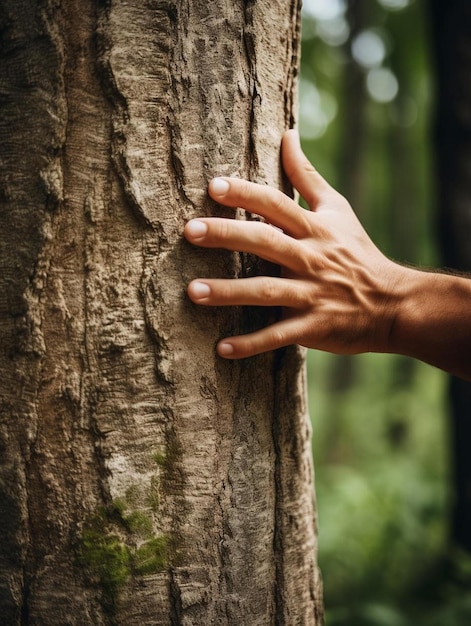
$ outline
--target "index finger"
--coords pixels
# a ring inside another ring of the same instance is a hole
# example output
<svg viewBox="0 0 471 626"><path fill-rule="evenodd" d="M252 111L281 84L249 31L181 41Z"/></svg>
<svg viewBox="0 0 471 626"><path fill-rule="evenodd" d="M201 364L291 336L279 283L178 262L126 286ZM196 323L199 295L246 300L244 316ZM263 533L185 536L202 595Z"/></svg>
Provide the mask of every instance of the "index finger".
<svg viewBox="0 0 471 626"><path fill-rule="evenodd" d="M262 216L270 223L280 228L286 233L297 238L305 236L309 229L306 212L284 193L272 187L251 182L241 179L224 177L213 179L209 185L209 193L214 200L223 205L233 207L239 207Z"/></svg>

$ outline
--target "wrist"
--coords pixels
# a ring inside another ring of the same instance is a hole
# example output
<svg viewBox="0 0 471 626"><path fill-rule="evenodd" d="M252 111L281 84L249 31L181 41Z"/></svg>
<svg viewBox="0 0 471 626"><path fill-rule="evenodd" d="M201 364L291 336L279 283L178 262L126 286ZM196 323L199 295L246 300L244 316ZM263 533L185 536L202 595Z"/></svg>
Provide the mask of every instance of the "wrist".
<svg viewBox="0 0 471 626"><path fill-rule="evenodd" d="M388 343L388 352L414 357L458 375L469 378L471 374L471 326L469 322L469 312L471 304L471 280L455 275L404 268L402 279L395 291L396 306Z"/></svg>
<svg viewBox="0 0 471 626"><path fill-rule="evenodd" d="M388 261L389 265L381 273L383 281L381 291L383 295L383 300L377 327L379 331L376 338L376 342L371 351L377 352L403 354L402 349L404 344L407 344L406 333L410 323L413 323L414 311L411 300L416 288L418 270L401 265L393 261Z"/></svg>
<svg viewBox="0 0 471 626"><path fill-rule="evenodd" d="M413 268L397 266L402 270L397 272L397 276L391 296L393 314L388 339L387 352L411 356L417 341L418 332L429 305L429 296L433 291L433 285L435 274Z"/></svg>

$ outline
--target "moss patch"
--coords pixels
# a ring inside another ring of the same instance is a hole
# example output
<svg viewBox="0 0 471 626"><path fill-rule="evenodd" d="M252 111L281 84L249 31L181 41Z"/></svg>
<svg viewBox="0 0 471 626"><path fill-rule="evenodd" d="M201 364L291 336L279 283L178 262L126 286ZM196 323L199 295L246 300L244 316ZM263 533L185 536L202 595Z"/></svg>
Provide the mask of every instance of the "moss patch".
<svg viewBox="0 0 471 626"><path fill-rule="evenodd" d="M163 452L157 452L153 454L152 458L155 463L160 467L164 467L167 461L167 457L165 453Z"/></svg>
<svg viewBox="0 0 471 626"><path fill-rule="evenodd" d="M130 576L154 574L165 570L169 561L169 540L166 535L154 536L151 517L142 511L125 512L127 508L124 500L116 500L109 509L101 509L89 519L83 532L78 552L78 562L89 571L92 577L100 586L103 592L103 606L108 613L114 613L117 607L120 591Z"/></svg>
<svg viewBox="0 0 471 626"><path fill-rule="evenodd" d="M107 528L107 518L101 513L97 513L93 518L83 532L79 553L79 563L88 569L97 580L103 591L103 600L104 608L109 612L115 612L119 590L126 581L130 573L130 553L128 548L117 535Z"/></svg>
<svg viewBox="0 0 471 626"><path fill-rule="evenodd" d="M159 489L159 484L158 477L154 475L151 478L150 489L147 495L147 499L146 503L154 513L158 512L160 504Z"/></svg>
<svg viewBox="0 0 471 626"><path fill-rule="evenodd" d="M144 513L140 511L134 511L123 518L128 527L128 528L131 533L143 538L151 536L153 530L152 525L152 521L150 517Z"/></svg>
<svg viewBox="0 0 471 626"><path fill-rule="evenodd" d="M161 536L150 540L145 543L136 550L133 559L136 572L143 575L157 573L164 570L168 563L168 540L166 536Z"/></svg>

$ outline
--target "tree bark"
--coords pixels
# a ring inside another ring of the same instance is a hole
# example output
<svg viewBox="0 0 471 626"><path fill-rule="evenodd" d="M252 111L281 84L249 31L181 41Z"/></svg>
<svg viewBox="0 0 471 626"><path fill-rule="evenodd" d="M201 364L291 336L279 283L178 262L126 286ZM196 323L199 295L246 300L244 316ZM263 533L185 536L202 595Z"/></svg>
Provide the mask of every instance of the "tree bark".
<svg viewBox="0 0 471 626"><path fill-rule="evenodd" d="M186 297L185 286L196 276L244 277L261 271L261 262L246 255L194 249L181 238L185 220L200 215L233 215L210 201L204 190L215 174L240 176L271 185L284 185L278 160L281 132L294 124L300 2L275 0L185 0L2 0L0 7L1 321L0 534L0 624L96 625L321 624L322 608L317 564L309 422L306 405L303 351L293 347L240 362L225 362L214 355L217 338L269 323L275 312L255 309L208 310L196 307Z"/></svg>
<svg viewBox="0 0 471 626"><path fill-rule="evenodd" d="M469 80L471 69L471 6L467 0L457 0L444 4L434 0L430 4L437 81L436 142L440 241L445 265L461 272L471 272L471 178L470 174L471 152L471 87ZM450 382L455 497L452 526L452 541L471 553L471 461L469 453L469 442L471 438L470 410L471 406L471 383L454 378Z"/></svg>

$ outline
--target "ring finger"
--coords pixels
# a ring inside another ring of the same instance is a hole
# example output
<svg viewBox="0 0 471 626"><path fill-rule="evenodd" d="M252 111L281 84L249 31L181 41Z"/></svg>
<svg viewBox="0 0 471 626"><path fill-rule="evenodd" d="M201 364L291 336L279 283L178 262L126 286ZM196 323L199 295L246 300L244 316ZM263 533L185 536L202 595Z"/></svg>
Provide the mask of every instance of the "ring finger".
<svg viewBox="0 0 471 626"><path fill-rule="evenodd" d="M281 306L301 309L306 307L308 299L304 287L290 279L265 276L254 277L239 279L199 279L192 281L188 287L188 293L192 301L198 304L214 306L237 305L268 306Z"/></svg>

